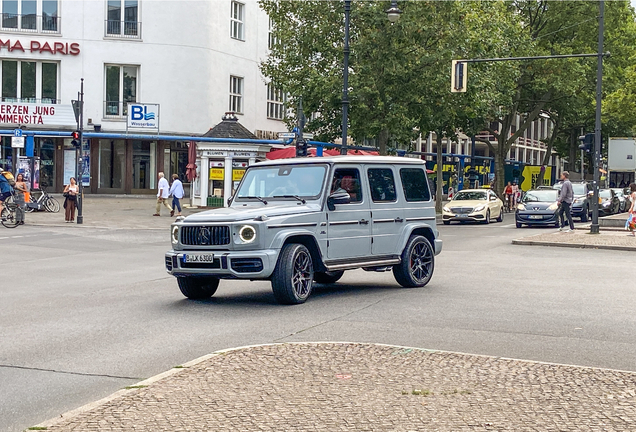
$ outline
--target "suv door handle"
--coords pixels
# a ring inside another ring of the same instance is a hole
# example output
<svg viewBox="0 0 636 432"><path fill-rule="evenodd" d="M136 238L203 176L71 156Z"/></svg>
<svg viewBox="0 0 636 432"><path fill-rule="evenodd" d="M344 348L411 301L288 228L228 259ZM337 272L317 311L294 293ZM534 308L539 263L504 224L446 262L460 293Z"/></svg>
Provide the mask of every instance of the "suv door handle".
<svg viewBox="0 0 636 432"><path fill-rule="evenodd" d="M403 222L403 219L400 217L396 217L395 220L395 222L399 223Z"/></svg>
<svg viewBox="0 0 636 432"><path fill-rule="evenodd" d="M362 219L358 222L361 224L369 224L369 221L364 219Z"/></svg>

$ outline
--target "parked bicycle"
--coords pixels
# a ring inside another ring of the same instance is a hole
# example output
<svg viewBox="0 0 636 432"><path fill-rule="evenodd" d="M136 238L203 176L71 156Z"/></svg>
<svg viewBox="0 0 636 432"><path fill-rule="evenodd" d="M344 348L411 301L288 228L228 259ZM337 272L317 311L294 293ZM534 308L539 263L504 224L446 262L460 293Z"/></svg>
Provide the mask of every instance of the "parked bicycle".
<svg viewBox="0 0 636 432"><path fill-rule="evenodd" d="M0 216L0 220L3 226L7 228L14 228L21 224L19 223L24 220L24 211L20 207L15 201L15 192L12 192L12 196L5 200L3 204L3 208Z"/></svg>
<svg viewBox="0 0 636 432"><path fill-rule="evenodd" d="M27 205L27 212L32 212L36 210L40 210L44 209L48 212L52 212L56 213L60 211L60 203L52 196L47 193L44 185L42 185L40 191L39 197L35 198L35 192L32 191L30 201Z"/></svg>

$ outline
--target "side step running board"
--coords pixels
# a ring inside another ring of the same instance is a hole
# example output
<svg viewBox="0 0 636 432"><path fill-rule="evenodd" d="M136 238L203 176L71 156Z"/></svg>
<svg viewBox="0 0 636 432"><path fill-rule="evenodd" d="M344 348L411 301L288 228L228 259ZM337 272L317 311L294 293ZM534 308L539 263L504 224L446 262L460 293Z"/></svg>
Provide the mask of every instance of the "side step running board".
<svg viewBox="0 0 636 432"><path fill-rule="evenodd" d="M393 265L400 264L401 260L398 258L394 259L390 259L375 261L365 261L350 263L326 265L327 270L330 271L345 270L364 267L378 267L389 266Z"/></svg>

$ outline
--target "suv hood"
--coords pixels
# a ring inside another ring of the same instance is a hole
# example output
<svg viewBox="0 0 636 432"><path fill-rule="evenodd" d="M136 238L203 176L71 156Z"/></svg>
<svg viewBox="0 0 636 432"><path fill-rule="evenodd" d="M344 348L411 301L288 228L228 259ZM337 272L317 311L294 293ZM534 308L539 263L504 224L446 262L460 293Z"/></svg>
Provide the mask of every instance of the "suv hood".
<svg viewBox="0 0 636 432"><path fill-rule="evenodd" d="M233 204L233 206L228 208L221 208L205 211L191 215L185 218L184 223L234 222L239 221L252 220L260 216L272 217L293 215L316 212L321 210L321 206L316 203L308 203L303 205L299 202L282 201L282 202L269 201L267 205L259 204L248 204L244 207L243 204Z"/></svg>

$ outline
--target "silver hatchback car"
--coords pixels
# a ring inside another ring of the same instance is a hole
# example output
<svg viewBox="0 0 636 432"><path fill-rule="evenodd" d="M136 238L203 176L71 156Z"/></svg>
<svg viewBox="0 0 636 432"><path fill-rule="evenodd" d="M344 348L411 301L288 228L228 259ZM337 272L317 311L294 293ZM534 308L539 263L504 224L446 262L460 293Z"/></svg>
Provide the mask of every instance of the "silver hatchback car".
<svg viewBox="0 0 636 432"><path fill-rule="evenodd" d="M426 285L433 275L435 255L441 253L442 245L437 229L434 205L431 199L424 162L418 159L398 157L356 156L291 159L258 163L248 169L228 207L178 218L171 228L172 249L165 254L166 271L176 277L181 293L191 299L208 298L216 292L220 279L270 280L275 298L282 304L301 304L310 296L314 283L327 284L338 282L345 270L361 268L367 271L392 271L397 282L404 287L420 287Z"/></svg>

